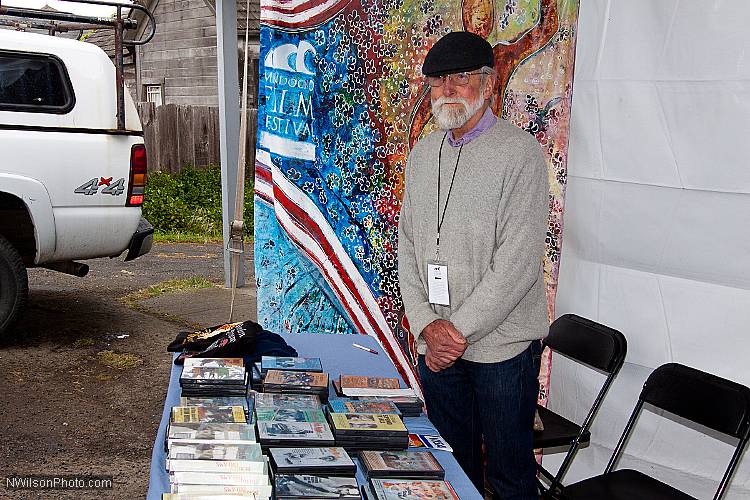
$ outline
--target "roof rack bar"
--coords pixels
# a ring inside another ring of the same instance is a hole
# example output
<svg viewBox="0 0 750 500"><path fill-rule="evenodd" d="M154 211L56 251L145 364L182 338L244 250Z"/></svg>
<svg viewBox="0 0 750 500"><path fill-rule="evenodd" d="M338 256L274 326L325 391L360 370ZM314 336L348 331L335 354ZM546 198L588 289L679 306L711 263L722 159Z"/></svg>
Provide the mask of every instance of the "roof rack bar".
<svg viewBox="0 0 750 500"><path fill-rule="evenodd" d="M2 6L2 0L0 0L0 15L74 23L81 23L106 27L114 28L116 83L116 110L117 130L125 131L124 67L123 45L142 45L149 42L154 36L156 29L156 22L151 12L144 7L133 3L124 3L107 0L63 0L70 2L85 4L109 6L116 8L116 14L113 18L85 16L70 13L24 8ZM128 17L123 17L123 8L128 9L141 11L147 18L151 26L151 31L145 39L139 40L124 40L124 31L138 28L138 20Z"/></svg>
<svg viewBox="0 0 750 500"><path fill-rule="evenodd" d="M116 23L115 19L103 17L84 16L70 13L47 11L38 9L22 8L6 6L0 5L0 15L38 19L59 21L75 23L80 23L100 25L114 27ZM133 29L137 27L137 22L132 19L127 19L127 29Z"/></svg>
<svg viewBox="0 0 750 500"><path fill-rule="evenodd" d="M122 8L133 9L140 11L148 18L151 29L149 34L144 40L123 40L122 43L129 45L142 45L149 42L154 36L156 29L156 22L151 12L146 8L136 3L126 3L109 0L62 0L66 2L117 7L117 15L115 19L108 18L104 18L107 22L105 24L116 28L119 19L123 22L122 26L124 30L133 29L137 29L137 20L129 18L122 18Z"/></svg>
<svg viewBox="0 0 750 500"><path fill-rule="evenodd" d="M20 21L13 21L5 19L0 19L0 26L7 26L19 29L24 28L31 28L52 31L56 33L61 33L75 31L81 31L98 28L97 26L86 23L82 24L62 24L52 21L48 22Z"/></svg>

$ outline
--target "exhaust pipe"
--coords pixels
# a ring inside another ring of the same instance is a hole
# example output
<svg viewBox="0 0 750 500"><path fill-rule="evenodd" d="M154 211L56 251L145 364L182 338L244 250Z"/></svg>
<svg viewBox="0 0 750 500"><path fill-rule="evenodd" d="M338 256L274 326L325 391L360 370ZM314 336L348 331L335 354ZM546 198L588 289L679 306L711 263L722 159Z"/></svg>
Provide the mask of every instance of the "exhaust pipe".
<svg viewBox="0 0 750 500"><path fill-rule="evenodd" d="M56 262L43 265L42 267L52 270L79 277L83 277L87 275L89 271L89 265L72 261L65 261L63 262Z"/></svg>

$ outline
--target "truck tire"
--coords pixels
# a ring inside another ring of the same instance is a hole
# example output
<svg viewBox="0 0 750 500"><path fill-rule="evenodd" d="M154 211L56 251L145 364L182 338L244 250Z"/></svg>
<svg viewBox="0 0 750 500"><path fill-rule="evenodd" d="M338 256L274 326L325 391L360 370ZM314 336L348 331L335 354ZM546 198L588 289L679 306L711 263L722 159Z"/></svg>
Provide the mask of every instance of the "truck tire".
<svg viewBox="0 0 750 500"><path fill-rule="evenodd" d="M28 281L27 272L19 253L4 237L0 236L0 337L7 336L14 324L20 317L27 301L28 293Z"/></svg>

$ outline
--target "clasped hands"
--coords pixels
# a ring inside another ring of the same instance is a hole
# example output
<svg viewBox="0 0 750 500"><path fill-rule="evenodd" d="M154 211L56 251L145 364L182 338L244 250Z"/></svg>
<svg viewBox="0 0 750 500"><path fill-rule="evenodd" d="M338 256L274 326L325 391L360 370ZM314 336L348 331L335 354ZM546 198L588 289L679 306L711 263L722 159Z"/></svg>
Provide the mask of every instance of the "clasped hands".
<svg viewBox="0 0 750 500"><path fill-rule="evenodd" d="M427 367L434 372L440 371L450 367L462 356L466 349L468 344L464 337L455 327L451 322L443 319L439 319L432 322L423 329L421 336L424 338L427 345L425 360Z"/></svg>

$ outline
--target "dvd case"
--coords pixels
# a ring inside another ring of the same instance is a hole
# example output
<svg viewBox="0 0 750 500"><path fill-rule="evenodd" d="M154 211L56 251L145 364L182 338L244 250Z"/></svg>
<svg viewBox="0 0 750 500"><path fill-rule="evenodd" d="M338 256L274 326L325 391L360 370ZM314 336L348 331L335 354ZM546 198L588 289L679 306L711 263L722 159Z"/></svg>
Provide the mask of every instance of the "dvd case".
<svg viewBox="0 0 750 500"><path fill-rule="evenodd" d="M355 478L305 475L301 474L280 474L275 476L275 490L276 498L280 500L305 499L313 500L324 499L355 500L360 499L358 484Z"/></svg>
<svg viewBox="0 0 750 500"><path fill-rule="evenodd" d="M328 407L332 413L363 413L386 414L393 414L402 415L397 406L392 401L376 400L372 400L366 399L358 400L346 398L337 398L328 401Z"/></svg>
<svg viewBox="0 0 750 500"><path fill-rule="evenodd" d="M317 395L303 394L289 394L267 393L258 393L255 397L255 403L256 409L273 407L287 409L318 409L322 408L320 399Z"/></svg>
<svg viewBox="0 0 750 500"><path fill-rule="evenodd" d="M211 408L207 407L199 407L180 406L172 408L171 417L171 423L247 423L244 408L240 406Z"/></svg>
<svg viewBox="0 0 750 500"><path fill-rule="evenodd" d="M367 475L372 478L444 478L445 471L430 451L380 451L361 451L359 455L360 461Z"/></svg>
<svg viewBox="0 0 750 500"><path fill-rule="evenodd" d="M346 451L340 447L321 447L317 448L270 448L269 453L272 467L276 473L306 474L319 473L354 474L356 470L356 465Z"/></svg>
<svg viewBox="0 0 750 500"><path fill-rule="evenodd" d="M213 442L216 444L230 442L235 442L238 444L255 442L255 430L253 426L245 423L172 423L168 425L167 434L167 441L181 440L202 441Z"/></svg>
<svg viewBox="0 0 750 500"><path fill-rule="evenodd" d="M321 360L317 358L287 357L267 356L262 356L261 365L261 373L265 374L269 370L301 371L314 372L322 372L322 367Z"/></svg>
<svg viewBox="0 0 750 500"><path fill-rule="evenodd" d="M311 409L307 410L294 408L288 409L273 407L267 408L258 408L256 411L256 417L258 421L297 422L326 422L326 417L322 410L318 409Z"/></svg>
<svg viewBox="0 0 750 500"><path fill-rule="evenodd" d="M261 461L261 447L258 443L233 445L215 444L185 444L175 443L170 448L167 456L169 459L190 460L222 460L245 461Z"/></svg>
<svg viewBox="0 0 750 500"><path fill-rule="evenodd" d="M235 473L268 474L268 468L265 460L257 461L212 460L191 460L169 459L166 462L166 467L168 472L201 472L224 473Z"/></svg>
<svg viewBox="0 0 750 500"><path fill-rule="evenodd" d="M458 500L458 497L448 481L440 480L387 479L380 479L374 478L369 480L373 492L377 500L401 500L405 499L420 500Z"/></svg>
<svg viewBox="0 0 750 500"><path fill-rule="evenodd" d="M390 414L341 413L333 413L329 414L331 420L332 427L337 436L372 434L386 436L407 436L408 432L401 419L398 415Z"/></svg>
<svg viewBox="0 0 750 500"><path fill-rule="evenodd" d="M296 443L302 442L312 444L310 445L333 444L333 435L329 427L326 423L311 422L275 422L257 422L260 444L272 445L270 444L281 444L292 441Z"/></svg>

